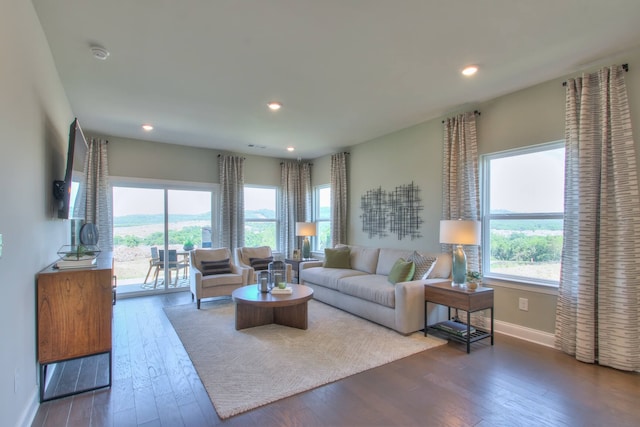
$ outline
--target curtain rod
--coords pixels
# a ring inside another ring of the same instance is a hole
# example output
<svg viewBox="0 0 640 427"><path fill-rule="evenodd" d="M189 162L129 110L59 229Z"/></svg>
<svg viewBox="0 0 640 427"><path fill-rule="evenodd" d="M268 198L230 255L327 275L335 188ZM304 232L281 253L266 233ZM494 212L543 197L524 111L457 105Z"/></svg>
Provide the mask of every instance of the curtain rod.
<svg viewBox="0 0 640 427"><path fill-rule="evenodd" d="M622 63L622 67L625 72L627 72L629 71L629 67L627 63L623 64ZM567 81L564 81L562 84L563 87L567 85Z"/></svg>
<svg viewBox="0 0 640 427"><path fill-rule="evenodd" d="M218 154L217 157L219 158L223 156L222 154ZM244 157L240 157L244 160L246 160L246 158Z"/></svg>
<svg viewBox="0 0 640 427"><path fill-rule="evenodd" d="M309 164L309 165L313 166L313 163L308 162L304 162L305 164ZM279 164L282 165L288 162L284 162L284 161ZM303 163L301 162L296 162L298 163L294 163L296 164Z"/></svg>
<svg viewBox="0 0 640 427"><path fill-rule="evenodd" d="M473 111L474 115L479 116L481 115L481 112L477 110L475 110ZM443 125L444 124L446 120L442 120Z"/></svg>

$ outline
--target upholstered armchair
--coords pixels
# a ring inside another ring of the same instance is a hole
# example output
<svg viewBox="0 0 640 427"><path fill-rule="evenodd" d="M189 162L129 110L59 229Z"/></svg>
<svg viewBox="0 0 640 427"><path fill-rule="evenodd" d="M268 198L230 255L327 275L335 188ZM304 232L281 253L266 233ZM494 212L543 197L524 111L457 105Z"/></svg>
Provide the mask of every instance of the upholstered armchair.
<svg viewBox="0 0 640 427"><path fill-rule="evenodd" d="M248 269L237 266L234 262L231 256L231 251L227 248L217 248L215 249L195 249L190 252L191 261L190 276L190 288L192 296L197 302L197 309L200 309L200 303L202 298L206 298L230 295L237 288L244 286L248 283Z"/></svg>
<svg viewBox="0 0 640 427"><path fill-rule="evenodd" d="M258 247L242 247L236 248L236 261L238 266L249 269L248 279L249 283L257 283L256 271L265 270L268 268L268 263L274 260L271 248L268 246L262 246ZM292 283L292 265L286 263L286 279L288 283Z"/></svg>

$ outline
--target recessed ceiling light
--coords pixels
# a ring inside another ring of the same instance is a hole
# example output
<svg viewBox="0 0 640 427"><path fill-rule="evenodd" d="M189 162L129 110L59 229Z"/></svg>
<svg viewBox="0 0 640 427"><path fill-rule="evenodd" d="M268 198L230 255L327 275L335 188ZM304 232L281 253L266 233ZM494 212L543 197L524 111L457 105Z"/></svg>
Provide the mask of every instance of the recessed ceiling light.
<svg viewBox="0 0 640 427"><path fill-rule="evenodd" d="M471 65L466 67L462 70L462 74L466 76L471 76L475 74L478 70L478 66L474 65Z"/></svg>
<svg viewBox="0 0 640 427"><path fill-rule="evenodd" d="M290 152L292 152L296 149L292 146L288 146L290 147L287 147L287 150Z"/></svg>
<svg viewBox="0 0 640 427"><path fill-rule="evenodd" d="M282 108L282 104L279 102L277 102L273 101L275 102L270 102L267 104L269 109L276 111Z"/></svg>
<svg viewBox="0 0 640 427"><path fill-rule="evenodd" d="M101 46L100 46L95 45L90 47L90 50L94 58L101 60L106 60L107 58L110 54L108 50Z"/></svg>
<svg viewBox="0 0 640 427"><path fill-rule="evenodd" d="M149 131L153 130L153 126L149 124L143 124L142 126L143 130L148 131Z"/></svg>

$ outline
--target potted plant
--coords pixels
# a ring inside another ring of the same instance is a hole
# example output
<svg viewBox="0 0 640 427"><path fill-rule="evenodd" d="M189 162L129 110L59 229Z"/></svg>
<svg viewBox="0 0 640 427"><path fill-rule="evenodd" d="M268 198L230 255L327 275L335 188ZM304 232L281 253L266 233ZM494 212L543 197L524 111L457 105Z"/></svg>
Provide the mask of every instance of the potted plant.
<svg viewBox="0 0 640 427"><path fill-rule="evenodd" d="M471 290L474 290L480 286L481 286L482 280L482 276L480 272L476 271L468 271L467 274L466 280L467 284L467 288Z"/></svg>
<svg viewBox="0 0 640 427"><path fill-rule="evenodd" d="M194 244L192 240L191 239L187 239L184 244L182 248L186 251L190 251L194 249Z"/></svg>

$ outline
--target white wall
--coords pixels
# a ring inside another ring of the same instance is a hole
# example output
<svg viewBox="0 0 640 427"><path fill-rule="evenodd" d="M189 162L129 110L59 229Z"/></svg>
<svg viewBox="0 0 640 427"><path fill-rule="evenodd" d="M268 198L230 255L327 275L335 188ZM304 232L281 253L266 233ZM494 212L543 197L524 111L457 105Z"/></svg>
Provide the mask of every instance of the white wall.
<svg viewBox="0 0 640 427"><path fill-rule="evenodd" d="M68 243L69 227L68 222L55 219L52 200L52 183L54 179L63 179L66 157L68 130L74 116L62 87L46 40L30 1L5 0L0 15L0 118L0 180L3 184L0 199L0 229L4 245L0 262L0 283L2 295L0 301L0 424L8 426L20 425L30 421L37 406L37 389L35 287L35 274L56 259L57 248ZM18 378L16 391L14 385L14 377Z"/></svg>

